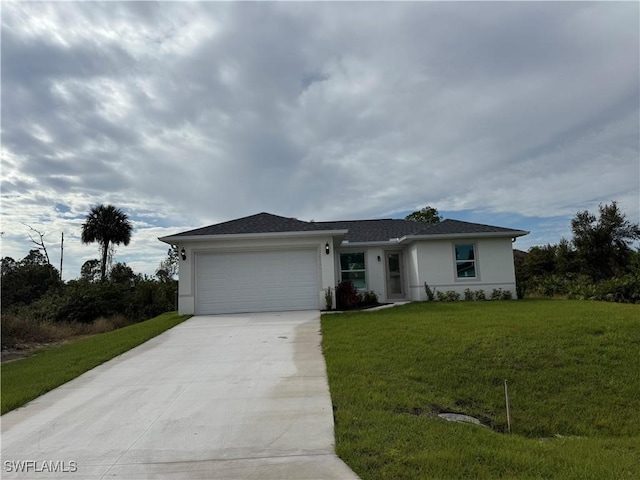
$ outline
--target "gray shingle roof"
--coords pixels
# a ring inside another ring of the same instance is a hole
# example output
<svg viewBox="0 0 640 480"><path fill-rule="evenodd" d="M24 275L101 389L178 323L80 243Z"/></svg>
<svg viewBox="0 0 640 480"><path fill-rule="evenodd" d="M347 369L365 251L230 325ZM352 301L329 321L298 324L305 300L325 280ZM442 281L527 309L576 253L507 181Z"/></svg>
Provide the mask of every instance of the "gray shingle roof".
<svg viewBox="0 0 640 480"><path fill-rule="evenodd" d="M450 219L446 219L439 223L426 225L418 234L463 234L486 233L503 233L507 234L519 230L482 224L461 221Z"/></svg>
<svg viewBox="0 0 640 480"><path fill-rule="evenodd" d="M377 219L373 220L361 220L326 222L316 222L319 224L327 225L335 229L344 229L348 230L345 240L352 242L371 242L388 241L393 238L399 238L416 233L421 230L422 226L416 222L397 219Z"/></svg>
<svg viewBox="0 0 640 480"><path fill-rule="evenodd" d="M400 238L412 235L441 235L487 233L513 233L514 229L479 224L447 219L435 224L428 224L400 219L380 219L374 220L340 221L334 222L316 222L320 224L329 225L336 229L347 229L348 233L345 239L351 242L368 242L387 241L394 238Z"/></svg>
<svg viewBox="0 0 640 480"><path fill-rule="evenodd" d="M294 218L287 218L263 212L258 214L237 219L176 234L175 237L185 236L214 235L245 234L260 233L275 233L309 231L328 230L333 229L328 225L321 225L311 222L301 221Z"/></svg>
<svg viewBox="0 0 640 480"><path fill-rule="evenodd" d="M184 237L206 235L223 235L298 232L325 231L332 230L348 230L345 240L352 242L381 242L412 235L441 235L487 233L503 233L507 235L522 232L518 230L448 219L436 224L427 224L399 219L386 219L321 222L308 222L279 216L263 212L258 214L176 234L171 237Z"/></svg>

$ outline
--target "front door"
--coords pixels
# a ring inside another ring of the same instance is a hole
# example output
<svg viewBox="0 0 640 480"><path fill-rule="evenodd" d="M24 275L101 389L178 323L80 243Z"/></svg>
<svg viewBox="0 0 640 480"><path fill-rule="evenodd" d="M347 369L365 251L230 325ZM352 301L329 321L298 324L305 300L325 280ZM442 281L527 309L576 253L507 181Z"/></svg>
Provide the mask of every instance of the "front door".
<svg viewBox="0 0 640 480"><path fill-rule="evenodd" d="M386 268L386 280L387 298L391 299L396 298L404 298L405 296L403 286L403 269L402 252L385 252Z"/></svg>

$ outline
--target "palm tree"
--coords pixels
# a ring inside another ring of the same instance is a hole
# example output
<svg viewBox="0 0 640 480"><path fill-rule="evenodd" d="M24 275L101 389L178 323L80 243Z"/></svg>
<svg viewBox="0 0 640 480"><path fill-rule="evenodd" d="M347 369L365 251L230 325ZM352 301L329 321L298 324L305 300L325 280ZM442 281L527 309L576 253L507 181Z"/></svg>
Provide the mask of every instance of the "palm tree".
<svg viewBox="0 0 640 480"><path fill-rule="evenodd" d="M126 214L121 210L111 205L101 205L92 207L82 226L81 239L83 243L87 243L98 242L101 246L102 253L101 272L101 280L104 281L106 277L106 265L110 246L122 244L127 245L130 243L133 228Z"/></svg>

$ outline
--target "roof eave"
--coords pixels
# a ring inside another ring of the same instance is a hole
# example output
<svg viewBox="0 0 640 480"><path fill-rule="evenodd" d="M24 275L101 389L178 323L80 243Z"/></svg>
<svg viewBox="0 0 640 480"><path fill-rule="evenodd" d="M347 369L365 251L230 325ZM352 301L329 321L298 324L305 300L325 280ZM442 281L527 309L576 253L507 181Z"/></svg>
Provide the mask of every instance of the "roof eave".
<svg viewBox="0 0 640 480"><path fill-rule="evenodd" d="M329 236L333 237L338 236L345 236L348 230L313 230L311 231L272 232L241 234L226 234L204 235L172 235L158 238L158 240L171 245L188 242L222 241L227 240L258 239L281 238L318 237Z"/></svg>
<svg viewBox="0 0 640 480"><path fill-rule="evenodd" d="M383 246L381 247L392 245L397 245L399 240L395 238L385 241L371 241L357 242L343 241L339 248L360 247L368 247Z"/></svg>
<svg viewBox="0 0 640 480"><path fill-rule="evenodd" d="M408 235L403 237L398 240L398 243L409 243L420 240L436 240L459 239L484 238L515 238L529 234L529 231L517 230L502 232L488 232L466 233L431 234L417 235Z"/></svg>

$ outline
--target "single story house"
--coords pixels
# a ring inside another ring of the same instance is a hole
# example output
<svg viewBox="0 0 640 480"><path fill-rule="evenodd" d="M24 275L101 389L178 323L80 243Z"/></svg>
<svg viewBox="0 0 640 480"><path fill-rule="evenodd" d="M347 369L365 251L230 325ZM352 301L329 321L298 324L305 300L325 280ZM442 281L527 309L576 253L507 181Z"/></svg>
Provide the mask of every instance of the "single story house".
<svg viewBox="0 0 640 480"><path fill-rule="evenodd" d="M526 231L447 219L437 224L428 224L399 219L385 219L321 222L310 222L263 213L159 238L163 242L177 246L179 254L179 314L212 314L317 309L325 309L325 290L344 280L351 280L360 291L374 291L382 302L426 300L424 284L439 291L454 290L461 293L466 289L491 291L495 288L510 290L515 298L515 276L512 243L518 237L530 233Z"/></svg>

